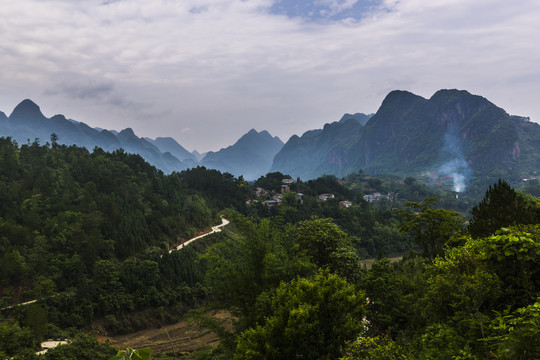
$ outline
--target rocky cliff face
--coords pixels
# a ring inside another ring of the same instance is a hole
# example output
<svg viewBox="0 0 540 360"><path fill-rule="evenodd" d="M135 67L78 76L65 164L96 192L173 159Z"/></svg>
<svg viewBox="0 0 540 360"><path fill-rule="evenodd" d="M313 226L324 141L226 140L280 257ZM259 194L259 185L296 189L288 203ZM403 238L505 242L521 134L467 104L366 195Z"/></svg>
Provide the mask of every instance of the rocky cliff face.
<svg viewBox="0 0 540 360"><path fill-rule="evenodd" d="M275 157L272 166L272 171L279 171L283 173L292 175L295 177L300 176L304 179L310 179L315 178L324 173L329 174L335 174L340 173L351 166L351 156L348 146L348 141L357 136L363 130L363 125L354 119L346 119L348 120L326 124L322 130L314 130L306 132L301 137L295 136L291 137L281 150Z"/></svg>
<svg viewBox="0 0 540 360"><path fill-rule="evenodd" d="M389 173L407 176L432 173L438 176L447 176L455 179L457 190L462 190L470 176L519 176L534 170L540 160L539 147L534 148L540 139L540 125L530 122L524 118L509 115L502 109L480 96L457 90L440 90L428 99L403 91L394 91L388 94L378 111L365 125L346 129L338 136L329 136L335 130L329 125L313 136L292 137L275 158L271 169L306 179L318 177L324 173L342 176L360 169L369 173ZM310 168L305 168L304 163L310 163ZM311 155L315 151L317 156Z"/></svg>

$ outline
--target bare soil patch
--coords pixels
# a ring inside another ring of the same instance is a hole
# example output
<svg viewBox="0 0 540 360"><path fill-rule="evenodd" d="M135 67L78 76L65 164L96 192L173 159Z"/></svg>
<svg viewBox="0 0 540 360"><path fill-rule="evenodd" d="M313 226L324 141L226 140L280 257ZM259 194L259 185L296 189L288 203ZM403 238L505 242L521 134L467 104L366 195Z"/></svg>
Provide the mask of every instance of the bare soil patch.
<svg viewBox="0 0 540 360"><path fill-rule="evenodd" d="M202 348L207 348L215 346L219 343L218 336L207 329L202 329L196 324L187 320L183 320L177 323L163 326L161 328L141 330L135 333L108 337L112 345L119 349L123 349L130 347L135 349L148 348L152 349L154 353L189 353ZM228 329L232 329L232 317L230 313L226 311L213 311L206 314L221 321Z"/></svg>

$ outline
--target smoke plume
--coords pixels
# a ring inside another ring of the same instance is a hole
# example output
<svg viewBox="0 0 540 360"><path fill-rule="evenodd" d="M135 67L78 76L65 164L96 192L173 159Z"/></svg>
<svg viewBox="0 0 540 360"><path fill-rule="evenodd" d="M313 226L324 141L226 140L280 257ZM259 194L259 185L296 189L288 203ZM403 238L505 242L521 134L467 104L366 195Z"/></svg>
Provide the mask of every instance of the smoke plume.
<svg viewBox="0 0 540 360"><path fill-rule="evenodd" d="M442 152L443 157L446 161L439 167L439 176L448 176L452 178L454 191L459 193L465 191L469 181L472 172L462 152L460 142L454 131L451 131L444 135L444 142Z"/></svg>

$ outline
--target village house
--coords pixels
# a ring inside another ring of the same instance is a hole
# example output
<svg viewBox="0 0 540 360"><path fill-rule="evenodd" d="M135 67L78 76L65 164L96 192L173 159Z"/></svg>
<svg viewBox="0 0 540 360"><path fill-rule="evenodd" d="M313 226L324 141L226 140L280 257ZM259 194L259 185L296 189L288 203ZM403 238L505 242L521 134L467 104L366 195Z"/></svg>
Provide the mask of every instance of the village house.
<svg viewBox="0 0 540 360"><path fill-rule="evenodd" d="M279 205L278 201L274 200L266 200L264 203L266 206L271 207L277 206Z"/></svg>
<svg viewBox="0 0 540 360"><path fill-rule="evenodd" d="M318 197L319 200L322 201L328 201L326 200L331 199L335 198L335 195L333 194L320 194Z"/></svg>
<svg viewBox="0 0 540 360"><path fill-rule="evenodd" d="M384 195L380 194L382 193L376 192L372 194L367 194L363 196L364 200L367 202L375 202L384 199L391 201L396 201L397 199L397 193L390 192L386 195Z"/></svg>

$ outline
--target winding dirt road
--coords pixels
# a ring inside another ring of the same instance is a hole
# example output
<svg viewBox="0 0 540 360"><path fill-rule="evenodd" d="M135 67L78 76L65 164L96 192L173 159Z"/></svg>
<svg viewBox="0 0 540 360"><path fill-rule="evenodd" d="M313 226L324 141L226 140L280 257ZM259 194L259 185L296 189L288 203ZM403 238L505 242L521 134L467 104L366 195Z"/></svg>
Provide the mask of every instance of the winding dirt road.
<svg viewBox="0 0 540 360"><path fill-rule="evenodd" d="M221 216L222 222L220 225L213 226L211 231L202 235L193 238L177 246L169 251L170 254L173 251L182 249L185 246L189 245L190 243L200 239L211 234L222 231L221 228L229 224L231 222L230 221L222 217Z"/></svg>

